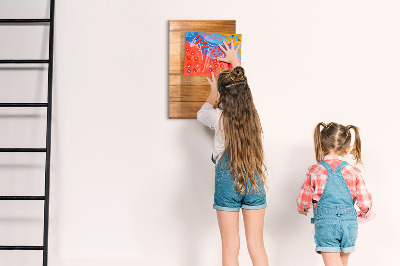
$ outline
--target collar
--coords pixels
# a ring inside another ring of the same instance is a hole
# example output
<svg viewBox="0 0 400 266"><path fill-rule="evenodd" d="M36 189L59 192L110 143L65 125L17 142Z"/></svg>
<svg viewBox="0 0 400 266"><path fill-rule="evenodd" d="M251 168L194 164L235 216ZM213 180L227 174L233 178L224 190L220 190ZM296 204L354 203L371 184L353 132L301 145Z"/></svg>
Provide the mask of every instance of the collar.
<svg viewBox="0 0 400 266"><path fill-rule="evenodd" d="M338 160L345 161L345 158L341 156L337 155L328 155L324 156L323 160Z"/></svg>

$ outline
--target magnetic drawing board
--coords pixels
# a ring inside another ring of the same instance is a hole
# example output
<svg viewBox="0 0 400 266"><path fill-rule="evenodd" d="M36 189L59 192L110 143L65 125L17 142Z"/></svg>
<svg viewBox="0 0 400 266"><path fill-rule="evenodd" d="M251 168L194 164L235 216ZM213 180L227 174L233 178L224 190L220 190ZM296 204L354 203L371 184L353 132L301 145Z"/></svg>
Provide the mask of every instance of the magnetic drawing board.
<svg viewBox="0 0 400 266"><path fill-rule="evenodd" d="M186 32L198 32L215 33L236 34L236 20L170 20L169 23L169 111L169 118L179 119L182 118L195 118L198 111L207 98L211 87L204 76L184 75L185 43Z"/></svg>

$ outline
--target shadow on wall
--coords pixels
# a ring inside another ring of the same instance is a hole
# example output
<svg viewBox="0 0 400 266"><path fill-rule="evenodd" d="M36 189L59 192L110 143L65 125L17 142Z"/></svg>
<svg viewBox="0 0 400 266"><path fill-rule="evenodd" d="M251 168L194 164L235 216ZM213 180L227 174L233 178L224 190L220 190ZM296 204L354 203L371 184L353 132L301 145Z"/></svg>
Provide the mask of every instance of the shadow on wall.
<svg viewBox="0 0 400 266"><path fill-rule="evenodd" d="M183 250L181 250L183 265L202 266L202 250L204 250L204 243L208 241L206 239L210 234L210 228L216 227L216 223L215 213L212 209L214 186L214 174L213 169L214 165L211 161L211 156L210 149L204 146L204 141L193 138L203 133L207 135L210 143L213 143L213 131L198 123L195 127L192 123L186 123L184 129L179 137L185 148L185 157L182 163L182 173L178 173L185 176L181 183L179 192L176 196L173 215L177 218L183 239L184 243L182 244Z"/></svg>
<svg viewBox="0 0 400 266"><path fill-rule="evenodd" d="M171 119L169 117L169 112L170 110L169 105L170 107L169 100L169 92L170 94L169 87L169 71L170 73L169 67L169 59L168 61L168 70L166 74L166 83L164 84L167 84L167 98L166 96L167 105L166 103L167 111L166 113L167 119ZM170 47L169 43L169 22L167 19L166 24L166 31L168 34L166 34L166 38L167 48L166 55L168 56L168 60L169 58L169 51Z"/></svg>

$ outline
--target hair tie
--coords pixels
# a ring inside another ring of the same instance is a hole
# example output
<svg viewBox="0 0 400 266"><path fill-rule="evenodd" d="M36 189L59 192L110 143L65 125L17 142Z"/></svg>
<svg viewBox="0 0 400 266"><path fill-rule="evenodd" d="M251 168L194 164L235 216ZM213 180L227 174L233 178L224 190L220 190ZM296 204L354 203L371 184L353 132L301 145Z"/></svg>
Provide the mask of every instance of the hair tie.
<svg viewBox="0 0 400 266"><path fill-rule="evenodd" d="M241 84L245 84L247 82L242 81L244 82L239 82L235 83L225 86L225 88L231 87L232 86Z"/></svg>

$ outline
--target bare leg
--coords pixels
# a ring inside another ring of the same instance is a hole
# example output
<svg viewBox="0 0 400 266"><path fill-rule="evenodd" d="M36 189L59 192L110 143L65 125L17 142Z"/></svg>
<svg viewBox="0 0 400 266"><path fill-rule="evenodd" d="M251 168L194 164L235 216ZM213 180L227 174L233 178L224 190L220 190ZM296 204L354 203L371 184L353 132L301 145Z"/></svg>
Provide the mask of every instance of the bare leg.
<svg viewBox="0 0 400 266"><path fill-rule="evenodd" d="M345 253L341 252L340 255L342 262L343 266L347 266L348 264L349 257L351 253Z"/></svg>
<svg viewBox="0 0 400 266"><path fill-rule="evenodd" d="M324 261L325 266L343 266L342 261L340 255L340 253L336 253L322 252L322 256Z"/></svg>
<svg viewBox="0 0 400 266"><path fill-rule="evenodd" d="M254 266L268 266L268 260L264 245L263 235L265 208L257 210L251 210L243 209L243 218L244 222L247 245L248 249L252 262Z"/></svg>
<svg viewBox="0 0 400 266"><path fill-rule="evenodd" d="M220 232L221 236L222 248L222 266L238 266L239 264L238 257L240 245L239 228L239 212L223 211L217 210L217 215Z"/></svg>

